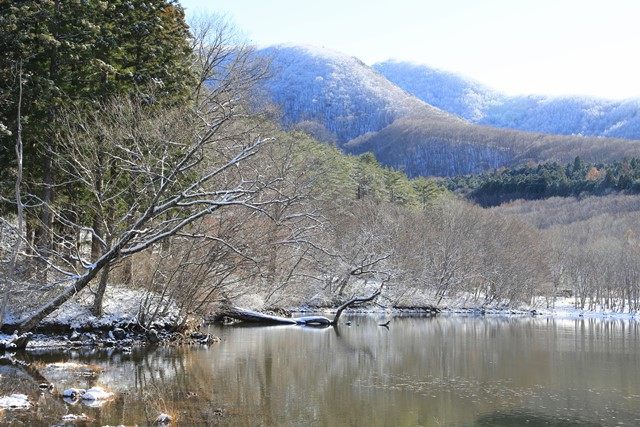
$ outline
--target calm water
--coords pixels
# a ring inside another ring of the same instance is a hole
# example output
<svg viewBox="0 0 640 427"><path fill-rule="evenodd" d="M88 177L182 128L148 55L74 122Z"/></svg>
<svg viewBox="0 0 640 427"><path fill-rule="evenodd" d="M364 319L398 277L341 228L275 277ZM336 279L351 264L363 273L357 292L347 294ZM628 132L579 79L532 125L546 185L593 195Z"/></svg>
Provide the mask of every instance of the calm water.
<svg viewBox="0 0 640 427"><path fill-rule="evenodd" d="M218 424L222 425L435 426L640 425L640 323L633 321L579 319L569 320L442 317L438 318L393 318L389 330L378 326L380 317L351 317L353 325L318 330L298 327L213 327L210 331L223 339L208 349L160 349L129 354L80 351L16 355L32 364L30 369L0 366L1 393L22 392L39 401L35 409L27 411L5 411L0 422L51 425L59 422L67 412L88 414L97 425L146 425L162 411L175 415L180 425ZM68 404L53 394L38 392L37 385L44 377L60 390L70 386L101 385L115 392L117 397L98 408ZM96 366L79 366L54 364L72 362Z"/></svg>

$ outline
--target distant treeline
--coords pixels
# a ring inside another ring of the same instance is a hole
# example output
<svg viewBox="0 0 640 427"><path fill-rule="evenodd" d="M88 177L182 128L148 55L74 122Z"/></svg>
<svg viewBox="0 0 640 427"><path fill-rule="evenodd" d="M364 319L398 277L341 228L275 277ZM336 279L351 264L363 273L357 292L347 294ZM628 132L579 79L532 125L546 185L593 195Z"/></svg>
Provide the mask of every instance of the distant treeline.
<svg viewBox="0 0 640 427"><path fill-rule="evenodd" d="M633 158L610 163L591 163L583 161L580 157L576 157L573 162L564 165L556 162L548 162L535 165L531 164L510 168L505 167L475 175L468 175L449 178L445 181L447 188L468 198L483 206L496 206L506 202L519 199L534 200L552 197L577 197L589 195L602 195L618 192L623 192L635 194L640 193L640 158Z"/></svg>

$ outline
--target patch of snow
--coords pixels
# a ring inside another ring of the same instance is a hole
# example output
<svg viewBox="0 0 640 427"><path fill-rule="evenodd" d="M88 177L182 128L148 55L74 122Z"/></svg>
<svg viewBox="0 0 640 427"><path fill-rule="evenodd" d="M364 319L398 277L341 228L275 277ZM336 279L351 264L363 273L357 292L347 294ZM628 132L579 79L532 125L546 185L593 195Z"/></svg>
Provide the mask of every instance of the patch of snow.
<svg viewBox="0 0 640 427"><path fill-rule="evenodd" d="M555 303L552 307L546 308L546 303L544 298L536 298L536 304L537 306L536 311L539 315L561 318L577 318L581 317L596 318L631 319L637 319L637 313L629 311L627 306L624 310L608 308L600 305L596 305L594 310L582 309L575 306L575 298L565 297L563 298L556 298ZM623 306L619 301L617 307Z"/></svg>
<svg viewBox="0 0 640 427"><path fill-rule="evenodd" d="M47 365L49 367L54 369L71 370L80 369L84 367L86 367L86 365L78 363L72 362L58 362L54 363L51 363Z"/></svg>
<svg viewBox="0 0 640 427"><path fill-rule="evenodd" d="M93 296L88 293L82 293L76 298L64 304L61 308L44 319L43 323L68 325L71 329L96 328L131 322L135 323L142 303L149 296L145 289L133 289L123 286L112 284L106 290L103 302L103 316L97 317L90 312ZM179 316L179 310L175 305L171 305L163 318L156 319L161 323L172 320L176 320ZM160 297L150 295L151 302Z"/></svg>
<svg viewBox="0 0 640 427"><path fill-rule="evenodd" d="M7 409L26 409L30 407L29 401L26 395L22 394L13 394L9 396L0 397L0 408Z"/></svg>

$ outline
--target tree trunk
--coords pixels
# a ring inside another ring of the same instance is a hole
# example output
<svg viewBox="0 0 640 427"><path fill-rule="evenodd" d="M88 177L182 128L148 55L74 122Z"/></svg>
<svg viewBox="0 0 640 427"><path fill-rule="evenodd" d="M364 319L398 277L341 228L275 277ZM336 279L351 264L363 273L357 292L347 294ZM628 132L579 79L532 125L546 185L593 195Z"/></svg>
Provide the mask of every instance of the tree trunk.
<svg viewBox="0 0 640 427"><path fill-rule="evenodd" d="M245 322L267 325L275 325L279 324L288 325L315 326L337 326L339 320L344 310L354 305L372 301L379 296L381 292L381 288L368 297L356 297L346 302L337 308L333 321L323 316L306 316L295 318L290 318L270 315L250 310L237 307L231 307L224 311L223 315L231 318Z"/></svg>
<svg viewBox="0 0 640 427"><path fill-rule="evenodd" d="M102 251L100 240L103 236L101 225L100 221L97 214L95 214L92 221L93 234L91 236L91 261L94 262L99 258Z"/></svg>
<svg viewBox="0 0 640 427"><path fill-rule="evenodd" d="M19 88L17 110L17 133L15 149L17 164L17 172L15 186L15 199L17 206L17 219L16 240L13 248L7 275L5 282L4 291L0 305L0 329L4 324L6 313L10 294L17 275L17 261L22 242L24 223L24 215L21 194L21 190L23 170L23 153L22 130L21 114L22 100L22 62L20 62L18 73L18 82Z"/></svg>
<svg viewBox="0 0 640 427"><path fill-rule="evenodd" d="M23 332L27 332L32 330L47 316L57 310L60 306L66 302L79 292L86 288L90 281L95 278L100 270L106 266L116 258L124 245L128 241L125 239L111 249L102 256L97 261L85 274L74 280L72 284L68 286L56 297L51 300L36 311L30 316L22 320L17 326L18 331Z"/></svg>
<svg viewBox="0 0 640 427"><path fill-rule="evenodd" d="M53 135L48 135L45 144L42 162L43 184L44 186L42 200L43 204L41 213L40 224L38 229L37 246L40 253L41 263L44 269L50 255L52 240L53 215L52 211L55 194L54 193L54 185L55 181L52 157L53 147ZM59 64L58 50L55 46L51 51L49 66L49 78L55 83L57 80ZM56 39L58 38L58 22L60 14L60 0L55 0L54 10L55 10L53 29L53 34ZM56 118L56 106L54 103L49 110L49 118L50 122L54 122Z"/></svg>
<svg viewBox="0 0 640 427"><path fill-rule="evenodd" d="M107 287L110 270L110 265L106 265L101 271L100 278L97 291L94 297L94 300L91 312L94 316L98 317L103 314L103 298Z"/></svg>

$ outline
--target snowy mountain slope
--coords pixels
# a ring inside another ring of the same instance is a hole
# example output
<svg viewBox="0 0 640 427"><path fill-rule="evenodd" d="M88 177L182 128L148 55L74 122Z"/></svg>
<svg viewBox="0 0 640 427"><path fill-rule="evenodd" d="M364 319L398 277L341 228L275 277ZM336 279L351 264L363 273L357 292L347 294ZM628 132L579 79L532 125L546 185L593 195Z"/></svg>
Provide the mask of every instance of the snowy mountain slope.
<svg viewBox="0 0 640 427"><path fill-rule="evenodd" d="M398 61L391 60L375 64L371 67L398 86L427 103L471 121L478 121L483 118L487 109L493 105L499 105L506 99L503 95L475 81L467 79L452 73L427 67L422 65Z"/></svg>
<svg viewBox="0 0 640 427"><path fill-rule="evenodd" d="M473 122L498 127L557 134L601 136L634 139L640 139L640 100L636 99L617 101L580 97L506 96L475 81L447 72L407 62L387 61L373 65L373 68L397 85L427 103Z"/></svg>
<svg viewBox="0 0 640 427"><path fill-rule="evenodd" d="M530 96L528 97L514 97L506 98L503 103L489 106L484 112L484 117L477 122L499 127L503 127L551 133L595 136L616 137L630 139L640 139L640 100L612 101L582 97L564 98Z"/></svg>
<svg viewBox="0 0 640 427"><path fill-rule="evenodd" d="M454 117L430 106L399 88L356 58L327 49L307 46L279 45L258 50L258 54L268 59L271 65L271 76L264 84L263 89L267 98L281 109L283 126L288 127L301 122L314 122L323 126L341 142L345 142L367 132L380 130L400 117L416 114L434 119L457 121Z"/></svg>

